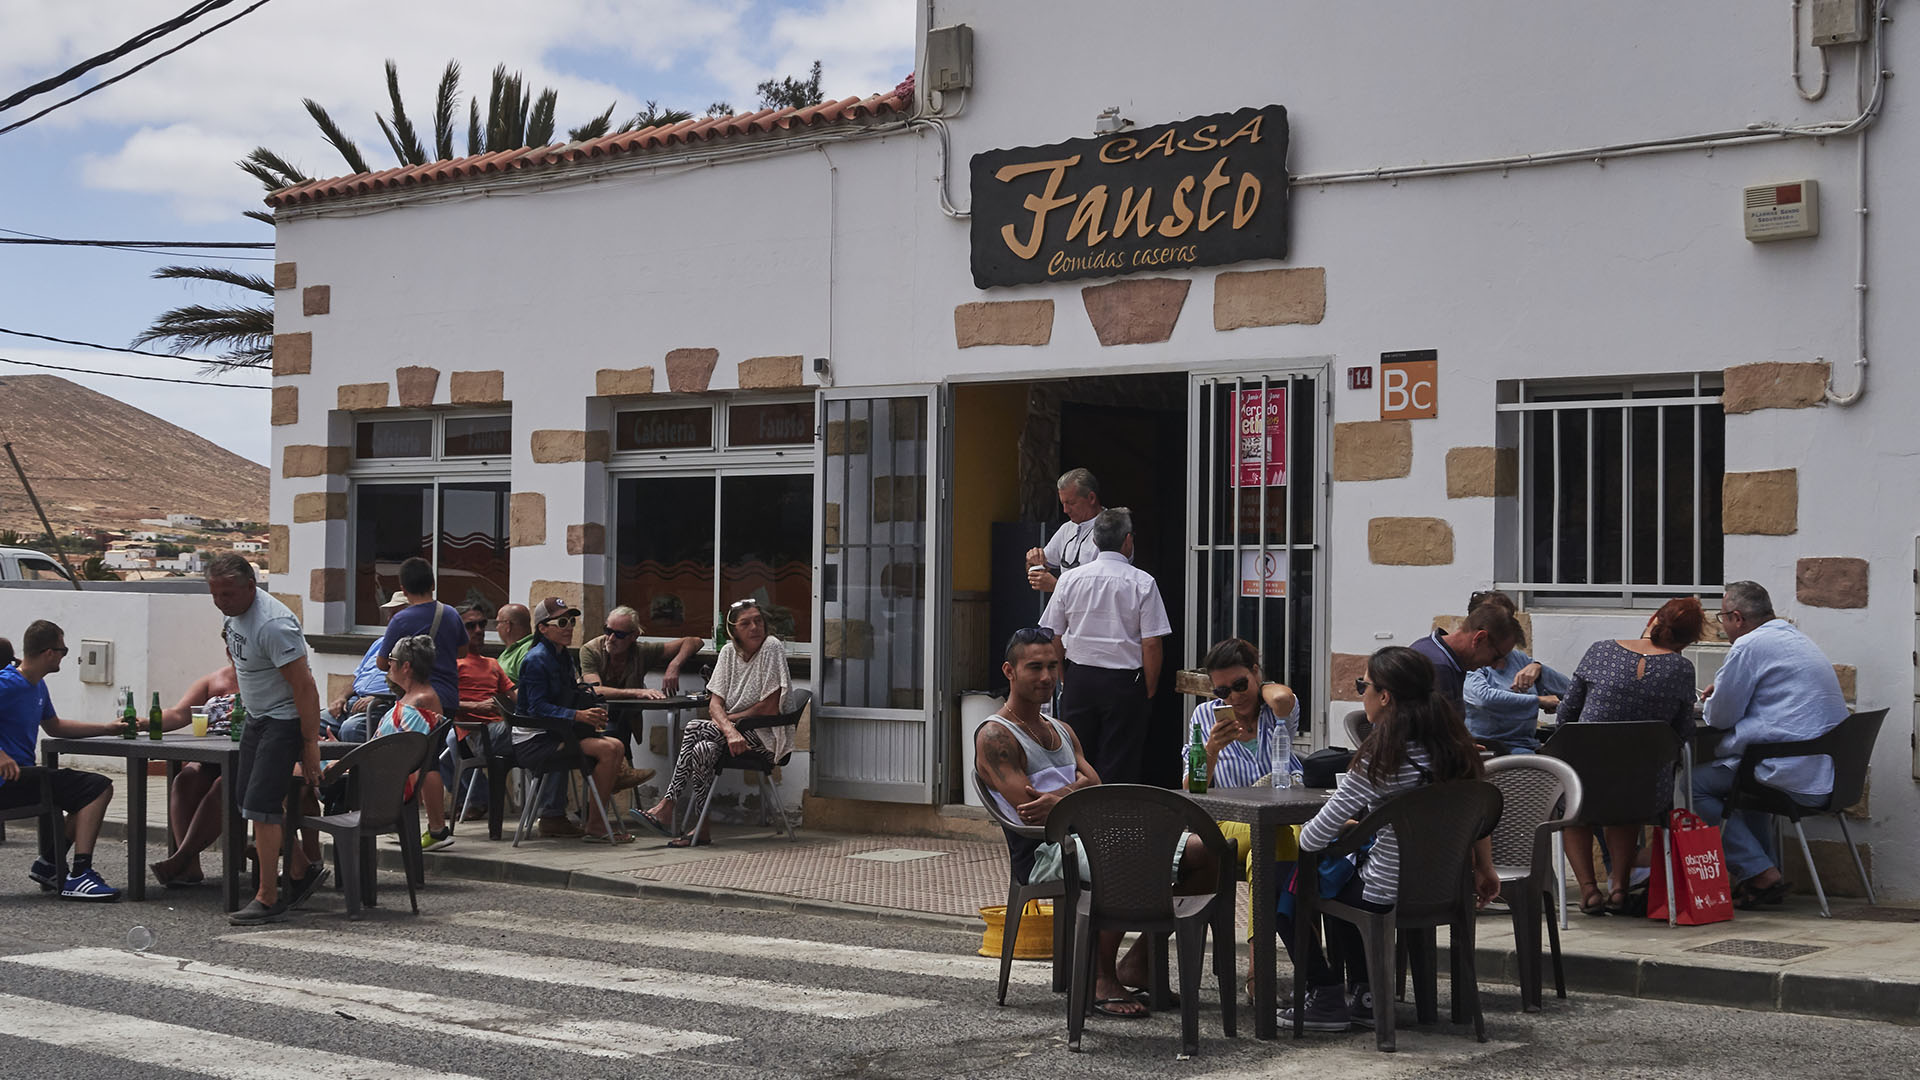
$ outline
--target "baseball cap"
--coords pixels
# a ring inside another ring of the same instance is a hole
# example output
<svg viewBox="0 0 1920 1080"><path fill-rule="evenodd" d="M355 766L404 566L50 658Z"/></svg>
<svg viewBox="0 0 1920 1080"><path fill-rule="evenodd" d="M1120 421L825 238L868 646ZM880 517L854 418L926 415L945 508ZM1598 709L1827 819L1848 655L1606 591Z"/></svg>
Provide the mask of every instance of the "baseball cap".
<svg viewBox="0 0 1920 1080"><path fill-rule="evenodd" d="M380 611L395 611L410 605L403 591L396 590L385 604L381 605Z"/></svg>
<svg viewBox="0 0 1920 1080"><path fill-rule="evenodd" d="M549 597L536 604L531 614L533 624L537 626L558 617L567 616L579 616L582 612L559 597Z"/></svg>

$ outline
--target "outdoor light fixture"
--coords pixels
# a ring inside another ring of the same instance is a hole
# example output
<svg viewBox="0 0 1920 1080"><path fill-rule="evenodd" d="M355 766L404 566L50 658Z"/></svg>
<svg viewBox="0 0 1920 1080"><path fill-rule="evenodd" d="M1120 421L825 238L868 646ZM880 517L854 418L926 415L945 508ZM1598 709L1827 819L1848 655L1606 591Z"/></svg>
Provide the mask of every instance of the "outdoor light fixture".
<svg viewBox="0 0 1920 1080"><path fill-rule="evenodd" d="M1097 115L1094 126L1094 134L1099 135L1109 134L1125 130L1133 126L1132 121L1121 116L1119 106L1112 106L1103 110Z"/></svg>
<svg viewBox="0 0 1920 1080"><path fill-rule="evenodd" d="M811 366L814 373L822 385L832 386L832 380L830 362L827 357L816 357L811 360Z"/></svg>

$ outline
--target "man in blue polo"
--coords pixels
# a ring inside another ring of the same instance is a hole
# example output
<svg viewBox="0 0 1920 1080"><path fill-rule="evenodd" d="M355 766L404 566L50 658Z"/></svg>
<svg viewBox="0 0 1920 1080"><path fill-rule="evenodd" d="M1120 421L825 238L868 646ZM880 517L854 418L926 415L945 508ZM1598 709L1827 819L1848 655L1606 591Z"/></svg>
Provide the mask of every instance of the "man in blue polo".
<svg viewBox="0 0 1920 1080"><path fill-rule="evenodd" d="M1434 689L1452 704L1458 717L1465 717L1464 683L1468 672L1500 663L1518 643L1521 629L1510 605L1497 603L1480 603L1472 609L1459 628L1448 634L1436 628L1427 637L1414 641L1410 647L1430 660L1435 668Z"/></svg>
<svg viewBox="0 0 1920 1080"><path fill-rule="evenodd" d="M19 664L0 670L0 810L30 805L40 797L39 785L20 782L20 768L34 764L38 728L56 737L75 738L122 734L122 723L92 723L62 720L55 713L44 680L58 670L68 652L61 627L43 619L30 624L22 638ZM113 789L110 780L98 774L63 768L52 773L52 797L55 806L67 815L62 837L55 838L55 851L43 853L33 864L28 875L47 892L58 889L63 900L110 902L119 899L119 890L109 886L92 866L92 854ZM66 866L66 849L72 847L71 871Z"/></svg>

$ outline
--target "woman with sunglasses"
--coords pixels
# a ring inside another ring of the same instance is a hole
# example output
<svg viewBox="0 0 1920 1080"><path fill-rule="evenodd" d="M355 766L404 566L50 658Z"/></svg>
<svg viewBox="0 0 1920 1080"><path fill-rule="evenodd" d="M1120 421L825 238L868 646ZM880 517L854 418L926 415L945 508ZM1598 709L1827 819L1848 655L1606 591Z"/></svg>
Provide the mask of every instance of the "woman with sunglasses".
<svg viewBox="0 0 1920 1080"><path fill-rule="evenodd" d="M674 772L664 797L651 808L633 815L663 835L671 836L676 806L705 806L723 756L759 759L769 771L792 749L795 724L741 731L734 723L745 718L782 715L792 684L783 642L768 633L766 617L758 602L750 598L733 603L723 619L729 642L722 648L708 682L708 717L690 721L684 729ZM667 846L680 848L710 844L710 833L704 826L698 837L691 833L673 838Z"/></svg>

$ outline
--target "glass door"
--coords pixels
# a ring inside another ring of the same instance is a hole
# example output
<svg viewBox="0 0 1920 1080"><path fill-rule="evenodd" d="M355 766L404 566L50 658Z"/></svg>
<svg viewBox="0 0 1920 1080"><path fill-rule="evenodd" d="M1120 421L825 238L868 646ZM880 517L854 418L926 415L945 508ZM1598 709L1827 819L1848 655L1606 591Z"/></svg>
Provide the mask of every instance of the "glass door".
<svg viewBox="0 0 1920 1080"><path fill-rule="evenodd" d="M947 395L944 387L867 388L819 391L816 452L817 542L814 582L817 635L812 743L812 788L821 795L926 804L942 799L948 712L943 659L949 574L943 547L947 535L944 463L949 435Z"/></svg>

